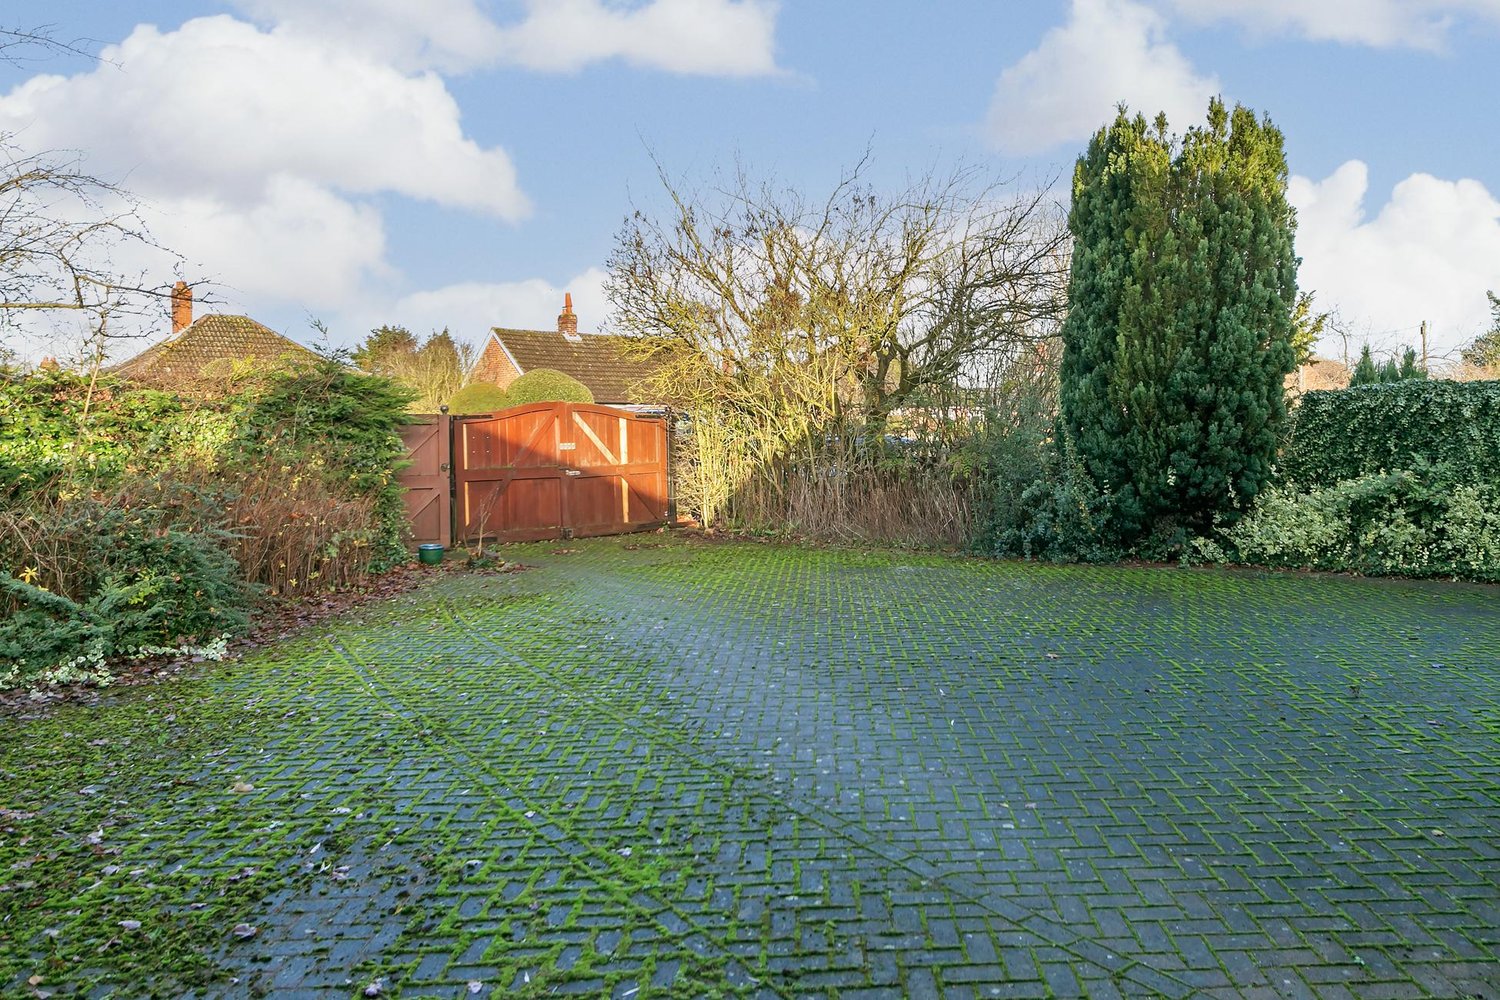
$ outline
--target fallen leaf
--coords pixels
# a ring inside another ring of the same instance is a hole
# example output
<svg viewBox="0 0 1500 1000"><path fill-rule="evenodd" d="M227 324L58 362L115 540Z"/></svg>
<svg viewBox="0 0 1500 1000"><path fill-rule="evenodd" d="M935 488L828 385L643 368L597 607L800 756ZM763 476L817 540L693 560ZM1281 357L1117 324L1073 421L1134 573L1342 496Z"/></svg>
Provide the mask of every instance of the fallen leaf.
<svg viewBox="0 0 1500 1000"><path fill-rule="evenodd" d="M483 983L480 981L468 981L467 986L468 992L471 994L477 994L481 992L483 988Z"/></svg>
<svg viewBox="0 0 1500 1000"><path fill-rule="evenodd" d="M231 933L235 936L241 939L248 939L255 936L258 932L258 927L247 923L239 923L233 927Z"/></svg>
<svg viewBox="0 0 1500 1000"><path fill-rule="evenodd" d="M248 793L255 790L255 785L245 782L236 782L231 787L231 791L240 794Z"/></svg>
<svg viewBox="0 0 1500 1000"><path fill-rule="evenodd" d="M369 998L380 997L384 992L384 985L382 979L376 979L365 987L363 991L363 996Z"/></svg>
<svg viewBox="0 0 1500 1000"><path fill-rule="evenodd" d="M118 925L122 928L128 931L132 931L139 930L142 925L140 921L131 919L118 921Z"/></svg>

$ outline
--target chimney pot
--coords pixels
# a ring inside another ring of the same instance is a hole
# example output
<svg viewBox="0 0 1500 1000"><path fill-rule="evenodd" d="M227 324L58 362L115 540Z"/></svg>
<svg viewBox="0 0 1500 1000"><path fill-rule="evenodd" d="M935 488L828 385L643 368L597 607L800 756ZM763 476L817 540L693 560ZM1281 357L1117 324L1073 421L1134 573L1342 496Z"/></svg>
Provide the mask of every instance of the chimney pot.
<svg viewBox="0 0 1500 1000"><path fill-rule="evenodd" d="M566 338L572 340L581 339L578 333L578 322L577 317L572 308L571 293L565 293L564 311L558 317L558 331Z"/></svg>
<svg viewBox="0 0 1500 1000"><path fill-rule="evenodd" d="M178 280L175 285L171 294L172 334L179 333L193 322L193 297L191 288L186 282Z"/></svg>

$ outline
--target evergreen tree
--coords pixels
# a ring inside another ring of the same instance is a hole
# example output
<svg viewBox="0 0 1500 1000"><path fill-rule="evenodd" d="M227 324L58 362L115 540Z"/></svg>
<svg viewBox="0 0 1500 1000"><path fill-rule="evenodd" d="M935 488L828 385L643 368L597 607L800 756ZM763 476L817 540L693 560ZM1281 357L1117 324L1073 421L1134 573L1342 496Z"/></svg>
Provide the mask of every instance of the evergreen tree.
<svg viewBox="0 0 1500 1000"><path fill-rule="evenodd" d="M1352 373L1350 383L1351 387L1374 384L1381 382L1380 371L1374 360L1370 346L1366 343L1362 348L1360 358Z"/></svg>
<svg viewBox="0 0 1500 1000"><path fill-rule="evenodd" d="M390 376L406 365L418 348L418 339L405 327L385 325L372 330L370 334L353 352L353 360L356 366L369 373Z"/></svg>
<svg viewBox="0 0 1500 1000"><path fill-rule="evenodd" d="M1394 356L1389 356L1381 365L1379 370L1378 381L1383 384L1401 381L1401 373L1399 365Z"/></svg>
<svg viewBox="0 0 1500 1000"><path fill-rule="evenodd" d="M1408 346L1404 351L1398 371L1398 380L1419 379L1425 379L1427 375L1426 371L1420 366L1415 349Z"/></svg>
<svg viewBox="0 0 1500 1000"><path fill-rule="evenodd" d="M1152 124L1121 109L1114 122L1099 132L1076 165L1069 225L1075 241L1061 375L1062 424L1091 476L1110 496L1110 522L1120 545L1136 545L1148 537L1209 530L1220 513L1231 520L1255 498L1269 478L1286 410L1284 381L1295 365L1293 313L1297 303L1294 213L1284 197L1288 173L1280 130L1241 106L1230 113L1218 99L1211 101L1207 125L1190 129L1178 144L1161 115Z"/></svg>

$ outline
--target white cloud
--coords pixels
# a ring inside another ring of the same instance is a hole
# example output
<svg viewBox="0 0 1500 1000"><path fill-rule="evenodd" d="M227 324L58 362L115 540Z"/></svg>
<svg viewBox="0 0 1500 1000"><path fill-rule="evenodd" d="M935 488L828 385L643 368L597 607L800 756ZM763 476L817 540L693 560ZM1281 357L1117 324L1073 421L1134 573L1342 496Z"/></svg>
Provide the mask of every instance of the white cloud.
<svg viewBox="0 0 1500 1000"><path fill-rule="evenodd" d="M171 33L143 24L120 44L104 48L97 68L72 77L36 76L0 98L0 131L15 131L30 148L88 148L91 170L128 175L128 185L139 195L199 193L250 203L262 197L271 178L286 175L354 194L391 192L508 219L524 216L528 208L507 153L498 148L484 149L463 135L458 105L438 76L406 75L362 55L330 48L307 38L266 32L225 15L192 20Z"/></svg>
<svg viewBox="0 0 1500 1000"><path fill-rule="evenodd" d="M1416 345L1416 330L1424 320L1430 322L1430 344L1435 354L1451 353L1486 327L1489 315L1485 289L1500 289L1500 201L1477 180L1446 181L1427 174L1414 174L1395 186L1388 201L1373 218L1367 216L1368 170L1363 162L1349 161L1321 182L1294 176L1287 195L1299 213L1298 250L1303 258L1299 284L1316 292L1319 309L1334 308L1357 335L1369 330L1376 346Z"/></svg>
<svg viewBox="0 0 1500 1000"><path fill-rule="evenodd" d="M382 217L373 207L349 202L306 180L280 175L267 182L264 197L245 207L206 195L156 200L151 215L153 235L164 247L193 248L192 263L204 273L219 276L225 287L220 294L235 301L287 300L313 310L335 309L359 298L368 279L390 272L385 259L386 244Z"/></svg>
<svg viewBox="0 0 1500 1000"><path fill-rule="evenodd" d="M121 182L141 201L140 215L160 244L182 255L186 278L217 283L221 309L275 310L287 306L328 316L360 303L397 277L388 262L383 217L369 196L391 193L508 221L524 216L529 207L505 150L481 147L463 134L458 105L435 74L404 74L364 53L322 46L310 38L263 30L226 16L191 20L174 32L140 25L122 43L105 48L96 67L75 76L38 75L0 96L0 129L28 150L86 149L85 170ZM148 247L117 248L110 266L153 283L171 280L175 259Z"/></svg>
<svg viewBox="0 0 1500 1000"><path fill-rule="evenodd" d="M1085 139L1111 118L1115 106L1123 101L1149 118L1162 110L1179 129L1204 117L1209 99L1221 90L1217 78L1198 74L1187 59L1166 37L1164 18L1156 11L1132 0L1073 0L1068 23L1047 33L1038 47L1001 73L987 118L987 134L993 143L1006 153L1025 155L1043 152L1059 145Z"/></svg>
<svg viewBox="0 0 1500 1000"><path fill-rule="evenodd" d="M1385 47L1441 48L1456 25L1469 17L1500 23L1500 0L1170 0L1171 6L1184 17L1202 23L1225 20L1238 22L1256 31L1298 34L1310 39Z"/></svg>
<svg viewBox="0 0 1500 1000"><path fill-rule="evenodd" d="M609 0L525 0L525 17L513 24L497 24L472 0L257 0L236 0L241 10L290 32L324 39L336 37L405 66L454 70L508 64L534 70L572 72L595 62L618 59L634 65L684 74L747 76L775 73L774 38L778 4L773 0L656 0L630 4Z"/></svg>

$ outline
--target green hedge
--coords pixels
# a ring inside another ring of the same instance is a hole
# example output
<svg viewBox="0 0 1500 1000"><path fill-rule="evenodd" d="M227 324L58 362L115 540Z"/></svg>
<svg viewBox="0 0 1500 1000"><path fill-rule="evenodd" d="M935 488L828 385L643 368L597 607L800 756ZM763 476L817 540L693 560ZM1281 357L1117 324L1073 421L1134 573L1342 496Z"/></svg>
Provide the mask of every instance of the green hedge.
<svg viewBox="0 0 1500 1000"><path fill-rule="evenodd" d="M1447 468L1464 481L1484 483L1500 481L1500 381L1461 383L1443 380L1415 380L1306 393L1299 405L1279 464L1280 482L1306 488L1332 486L1344 481L1426 466Z"/></svg>

